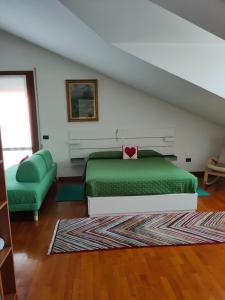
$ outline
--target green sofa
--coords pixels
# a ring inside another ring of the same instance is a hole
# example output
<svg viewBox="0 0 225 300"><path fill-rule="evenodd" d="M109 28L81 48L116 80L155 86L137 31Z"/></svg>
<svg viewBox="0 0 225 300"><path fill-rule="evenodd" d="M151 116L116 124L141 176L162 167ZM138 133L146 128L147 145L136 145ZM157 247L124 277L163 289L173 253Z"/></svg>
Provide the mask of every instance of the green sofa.
<svg viewBox="0 0 225 300"><path fill-rule="evenodd" d="M10 212L27 211L33 211L35 221L39 220L38 219L38 212L45 197L56 176L57 172L57 167L56 163L54 163L50 152L46 150L40 150L25 160L20 164L9 167L6 171L6 184L8 196L9 210Z"/></svg>

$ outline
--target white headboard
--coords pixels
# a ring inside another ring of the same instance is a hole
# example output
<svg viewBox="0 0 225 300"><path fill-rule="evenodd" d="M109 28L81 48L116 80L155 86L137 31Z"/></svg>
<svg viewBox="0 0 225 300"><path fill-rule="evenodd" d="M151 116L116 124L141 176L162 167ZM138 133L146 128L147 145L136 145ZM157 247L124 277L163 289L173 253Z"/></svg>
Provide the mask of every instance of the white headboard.
<svg viewBox="0 0 225 300"><path fill-rule="evenodd" d="M87 130L83 129L69 132L68 140L69 146L69 152L70 158L74 161L80 161L86 158L90 153L94 152L112 150L121 150L122 145L134 145L139 147L139 149L153 149L163 154L168 155L174 155L174 147L175 137L174 128L161 128L153 129L145 128L123 129L97 129Z"/></svg>

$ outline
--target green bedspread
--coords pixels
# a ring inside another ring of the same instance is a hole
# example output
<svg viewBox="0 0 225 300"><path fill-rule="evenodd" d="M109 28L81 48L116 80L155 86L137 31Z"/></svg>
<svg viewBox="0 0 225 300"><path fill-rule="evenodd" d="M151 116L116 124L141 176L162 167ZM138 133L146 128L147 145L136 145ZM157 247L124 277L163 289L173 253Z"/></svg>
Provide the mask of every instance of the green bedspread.
<svg viewBox="0 0 225 300"><path fill-rule="evenodd" d="M135 160L109 159L100 159L88 160L86 168L86 195L92 197L115 196L142 195L166 194L189 193L195 193L198 185L197 178L188 172L176 166L162 157L146 157Z"/></svg>

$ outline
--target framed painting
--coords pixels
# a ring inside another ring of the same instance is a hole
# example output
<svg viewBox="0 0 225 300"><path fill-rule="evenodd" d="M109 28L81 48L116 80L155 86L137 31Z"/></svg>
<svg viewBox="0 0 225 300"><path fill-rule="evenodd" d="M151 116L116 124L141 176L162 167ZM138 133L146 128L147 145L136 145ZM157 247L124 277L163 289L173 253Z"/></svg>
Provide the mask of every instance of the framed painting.
<svg viewBox="0 0 225 300"><path fill-rule="evenodd" d="M66 80L67 107L68 117L68 122L87 121L98 121L98 84L97 80Z"/></svg>

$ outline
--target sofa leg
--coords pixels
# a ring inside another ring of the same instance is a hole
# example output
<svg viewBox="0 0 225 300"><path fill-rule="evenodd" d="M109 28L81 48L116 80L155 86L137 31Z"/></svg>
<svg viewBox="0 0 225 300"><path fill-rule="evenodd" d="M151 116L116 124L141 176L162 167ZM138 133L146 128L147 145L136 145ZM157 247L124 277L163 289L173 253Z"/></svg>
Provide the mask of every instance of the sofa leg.
<svg viewBox="0 0 225 300"><path fill-rule="evenodd" d="M34 221L36 221L37 223L38 219L38 210L36 210L32 213L34 213Z"/></svg>

